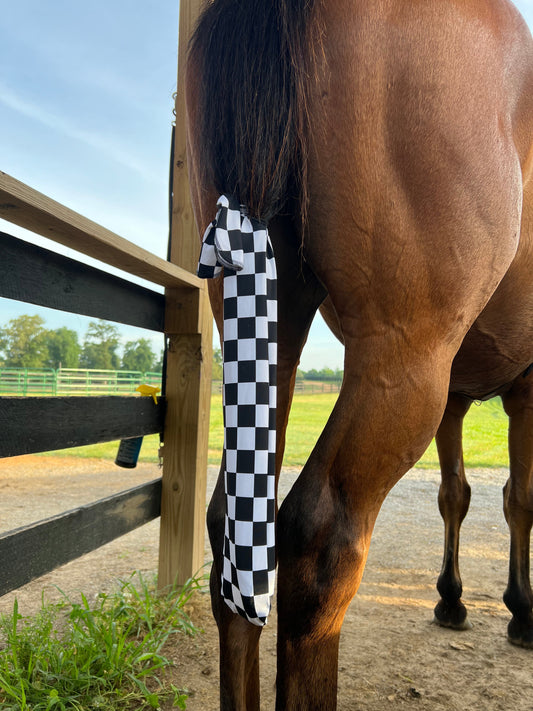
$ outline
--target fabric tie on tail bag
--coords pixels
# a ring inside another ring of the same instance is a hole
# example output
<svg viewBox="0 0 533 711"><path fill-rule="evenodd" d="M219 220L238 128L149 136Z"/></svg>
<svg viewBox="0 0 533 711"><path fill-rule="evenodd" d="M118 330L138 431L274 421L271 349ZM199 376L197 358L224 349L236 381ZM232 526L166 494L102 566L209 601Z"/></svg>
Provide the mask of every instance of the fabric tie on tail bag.
<svg viewBox="0 0 533 711"><path fill-rule="evenodd" d="M203 278L217 277L224 268L223 386L225 469L224 474L226 505L222 582L222 596L230 608L256 625L265 625L270 610L275 580L275 480L277 327L276 264L266 225L247 216L246 210L233 199L224 195L219 198L216 218L204 234L197 275Z"/></svg>

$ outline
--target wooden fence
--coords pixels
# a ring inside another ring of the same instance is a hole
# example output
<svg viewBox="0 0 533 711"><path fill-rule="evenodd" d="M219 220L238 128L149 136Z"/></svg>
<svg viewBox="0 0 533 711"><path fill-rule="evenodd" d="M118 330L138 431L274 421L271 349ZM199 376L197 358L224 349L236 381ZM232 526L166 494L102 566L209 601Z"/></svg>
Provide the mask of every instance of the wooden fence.
<svg viewBox="0 0 533 711"><path fill-rule="evenodd" d="M0 273L0 296L162 332L168 337L166 395L155 404L151 398L121 396L0 398L0 457L7 457L161 432L164 443L164 465L162 481L152 482L80 510L12 532L3 533L0 538L0 595L164 513L161 528L160 585L188 578L201 564L197 549L203 546L203 523L205 507L206 430L208 421L211 351L211 321L202 282L184 269L159 259L41 195L7 175L0 172L0 215L7 219L151 281L166 287L165 295L0 232L3 267Z"/></svg>
<svg viewBox="0 0 533 711"><path fill-rule="evenodd" d="M0 297L162 332L166 339L166 375L164 396L155 404L151 398L126 396L68 397L0 397L0 458L161 432L164 448L162 478L85 507L0 535L0 596L160 515L159 587L182 583L203 565L207 456L212 354L212 319L205 284L194 275L199 245L190 203L187 177L183 77L185 47L199 10L200 0L184 0L180 5L180 37L176 107L176 126L173 150L171 230L168 263L10 177L0 171L0 217L136 277L164 287L163 294L83 263L1 233Z"/></svg>

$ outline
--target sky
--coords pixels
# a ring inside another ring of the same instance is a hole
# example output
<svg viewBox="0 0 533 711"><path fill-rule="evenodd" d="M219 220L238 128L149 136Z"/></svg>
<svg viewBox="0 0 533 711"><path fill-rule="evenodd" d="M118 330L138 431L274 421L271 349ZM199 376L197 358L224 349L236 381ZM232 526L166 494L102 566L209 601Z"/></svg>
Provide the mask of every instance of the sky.
<svg viewBox="0 0 533 711"><path fill-rule="evenodd" d="M9 3L9 11L0 13L0 169L8 174L161 257L166 257L168 234L167 198L168 170L173 103L176 86L179 0L94 0L88 3L77 0L19 0ZM303 369L343 366L343 350L320 318L316 318L300 364ZM78 330L82 341L90 320L0 298L0 326L24 313L39 313L49 329L64 326ZM161 350L162 336L120 326L123 342L141 337L154 339L154 350ZM52 244L0 219L0 230L44 246ZM533 29L533 0L516 0L517 6ZM54 249L75 257L72 251L53 245Z"/></svg>

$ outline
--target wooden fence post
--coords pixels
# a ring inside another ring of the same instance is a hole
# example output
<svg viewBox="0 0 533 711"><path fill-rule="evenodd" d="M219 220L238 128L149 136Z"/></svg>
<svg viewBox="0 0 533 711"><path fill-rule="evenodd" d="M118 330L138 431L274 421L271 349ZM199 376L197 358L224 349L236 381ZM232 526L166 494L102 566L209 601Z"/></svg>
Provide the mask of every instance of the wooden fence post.
<svg viewBox="0 0 533 711"><path fill-rule="evenodd" d="M212 345L212 317L206 286L199 289L166 289L166 332L168 338L166 391L167 409L165 422L158 587L163 588L174 583L182 584L199 570L204 560L208 431L211 391ZM170 261L191 272L196 270L200 244L190 201L187 171L185 124L184 73L187 44L201 7L201 0L180 0L180 15L178 63L178 82L176 100L176 123L174 149L173 213L170 252Z"/></svg>

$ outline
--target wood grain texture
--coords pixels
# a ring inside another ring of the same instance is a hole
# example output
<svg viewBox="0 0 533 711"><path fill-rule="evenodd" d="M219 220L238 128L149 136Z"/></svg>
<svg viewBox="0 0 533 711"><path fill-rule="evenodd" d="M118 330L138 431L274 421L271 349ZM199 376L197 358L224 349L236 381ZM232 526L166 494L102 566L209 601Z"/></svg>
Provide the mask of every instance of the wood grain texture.
<svg viewBox="0 0 533 711"><path fill-rule="evenodd" d="M0 397L0 457L7 457L79 446L160 432L164 429L165 400L159 397L157 406L149 397L98 396L94 397Z"/></svg>
<svg viewBox="0 0 533 711"><path fill-rule="evenodd" d="M160 516L161 480L157 479L88 505L83 506L65 513L4 534L0 536L0 596L5 594L79 557Z"/></svg>
<svg viewBox="0 0 533 711"><path fill-rule="evenodd" d="M170 261L184 269L196 273L200 244L191 202L187 169L185 88L184 84L188 41L196 25L197 19L204 4L202 0L190 0L186 2L180 2L179 33L177 88L175 104L174 161L173 174L172 225L170 252Z"/></svg>
<svg viewBox="0 0 533 711"><path fill-rule="evenodd" d="M2 269L0 273L0 296L41 306L162 332L164 328L165 300L164 295L53 252L0 232L0 252L2 256ZM174 289L178 300L180 292L195 293L196 289Z"/></svg>
<svg viewBox="0 0 533 711"><path fill-rule="evenodd" d="M167 288L165 328L168 339L166 388L167 412L165 423L159 571L158 584L162 588L175 583L182 584L203 566L204 545L207 457L212 359L212 317L205 282L197 294L189 294L189 300ZM196 272L200 243L192 210L187 170L186 141L186 121L184 80L187 46L202 5L201 0L190 0L180 3L179 49L178 54L178 81L176 99L176 125L174 143L172 222L169 255L172 262L182 268L192 272Z"/></svg>
<svg viewBox="0 0 533 711"><path fill-rule="evenodd" d="M202 319L203 300L206 298L204 289L195 290L173 289L166 289L165 294L166 299L165 322L165 333L174 335L185 334L201 333L203 324Z"/></svg>
<svg viewBox="0 0 533 711"><path fill-rule="evenodd" d="M96 259L154 283L171 287L199 287L202 283L195 275L154 255L20 182L5 173L0 172L0 217Z"/></svg>
<svg viewBox="0 0 533 711"><path fill-rule="evenodd" d="M206 499L207 455L210 401L211 357L211 317L209 312L209 322L201 334L170 336L167 357L167 412L165 422L159 570L159 585L163 588L176 582L181 585L189 578L197 573L203 564L204 555Z"/></svg>

